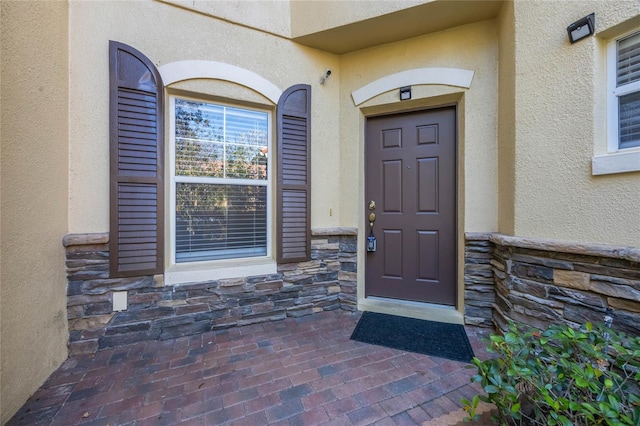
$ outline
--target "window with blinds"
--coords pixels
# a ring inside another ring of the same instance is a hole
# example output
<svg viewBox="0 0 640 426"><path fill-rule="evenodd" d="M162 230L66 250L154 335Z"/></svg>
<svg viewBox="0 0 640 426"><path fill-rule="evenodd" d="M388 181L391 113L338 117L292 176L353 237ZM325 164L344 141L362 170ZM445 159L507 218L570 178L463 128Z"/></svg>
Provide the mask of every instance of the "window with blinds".
<svg viewBox="0 0 640 426"><path fill-rule="evenodd" d="M618 125L618 149L632 148L640 146L640 31L624 38L617 40L616 55L616 87L614 92L617 99Z"/></svg>
<svg viewBox="0 0 640 426"><path fill-rule="evenodd" d="M175 203L174 228L175 263L261 256L266 256L269 236L268 227L268 181L269 113L262 111L252 110L180 98L173 98L172 119L173 142L172 147L172 197Z"/></svg>

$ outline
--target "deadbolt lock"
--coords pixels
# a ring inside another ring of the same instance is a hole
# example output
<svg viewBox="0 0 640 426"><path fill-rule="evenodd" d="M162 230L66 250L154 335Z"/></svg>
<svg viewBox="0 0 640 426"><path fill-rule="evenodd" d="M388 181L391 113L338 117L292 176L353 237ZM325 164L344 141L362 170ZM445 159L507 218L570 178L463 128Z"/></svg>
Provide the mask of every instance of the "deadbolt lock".
<svg viewBox="0 0 640 426"><path fill-rule="evenodd" d="M375 201L371 200L368 205L368 209L372 211L375 210L376 206L376 205Z"/></svg>

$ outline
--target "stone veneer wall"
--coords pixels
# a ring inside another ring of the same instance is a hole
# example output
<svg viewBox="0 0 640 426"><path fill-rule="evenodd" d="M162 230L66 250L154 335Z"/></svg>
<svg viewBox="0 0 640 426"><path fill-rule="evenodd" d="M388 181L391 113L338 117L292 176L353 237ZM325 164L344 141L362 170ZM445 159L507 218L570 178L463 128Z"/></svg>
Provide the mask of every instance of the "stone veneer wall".
<svg viewBox="0 0 640 426"><path fill-rule="evenodd" d="M491 262L493 254L493 246L488 239L489 234L470 234L466 234L464 279L465 291L464 289L465 311L464 316L466 324L484 327L493 327L493 306L495 302L495 289L493 273Z"/></svg>
<svg viewBox="0 0 640 426"><path fill-rule="evenodd" d="M487 273L486 262L489 257L495 283L495 302L492 307L491 318L497 328L505 330L506 321L511 320L538 328L543 328L552 323L565 323L575 326L587 322L602 322L608 311L613 315L613 329L635 335L640 334L640 248L618 247L506 236L499 234L480 234L468 233L466 237L466 272L467 294L483 292L488 285L478 277L484 278ZM487 311L485 304L480 308L468 299L467 304L468 315L472 317L478 315L486 323ZM490 300L488 295L484 303Z"/></svg>
<svg viewBox="0 0 640 426"><path fill-rule="evenodd" d="M356 310L357 231L353 228L312 230L312 261L278 265L278 272L272 275L236 278L177 285L164 285L162 276L144 276L128 278L109 278L108 234L73 234L65 236L63 243L66 248L66 264L68 280L68 317L70 338L69 347L71 353L90 353L102 348L146 340L167 339L236 326L280 319L290 316L301 316L327 310L339 309ZM128 307L126 311L112 312L112 291L128 291Z"/></svg>

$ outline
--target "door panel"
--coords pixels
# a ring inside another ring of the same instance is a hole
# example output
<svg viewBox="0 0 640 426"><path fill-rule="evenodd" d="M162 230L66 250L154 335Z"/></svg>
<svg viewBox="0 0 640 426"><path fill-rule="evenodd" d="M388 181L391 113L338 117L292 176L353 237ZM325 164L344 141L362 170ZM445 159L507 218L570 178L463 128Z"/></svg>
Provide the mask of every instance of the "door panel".
<svg viewBox="0 0 640 426"><path fill-rule="evenodd" d="M402 231L398 230L384 229L384 239L383 237L384 244L387 248L384 259L384 270L383 274L385 278L403 278L402 245Z"/></svg>
<svg viewBox="0 0 640 426"><path fill-rule="evenodd" d="M455 106L437 109L367 118L365 145L366 167L366 203L376 201L374 233L378 238L377 252L367 253L365 295L450 305L456 305L456 112Z"/></svg>
<svg viewBox="0 0 640 426"><path fill-rule="evenodd" d="M395 160L393 161L387 161L382 163L383 171L383 181L384 191L382 195L383 201L384 212L391 213L398 213L402 212L402 161Z"/></svg>
<svg viewBox="0 0 640 426"><path fill-rule="evenodd" d="M437 281L439 274L438 265L439 261L438 250L439 244L437 231L417 231L418 243L418 258L420 259L417 279L425 281Z"/></svg>
<svg viewBox="0 0 640 426"><path fill-rule="evenodd" d="M418 182L413 183L418 189L418 212L423 213L436 213L438 209L438 158L417 159L418 174L417 172Z"/></svg>

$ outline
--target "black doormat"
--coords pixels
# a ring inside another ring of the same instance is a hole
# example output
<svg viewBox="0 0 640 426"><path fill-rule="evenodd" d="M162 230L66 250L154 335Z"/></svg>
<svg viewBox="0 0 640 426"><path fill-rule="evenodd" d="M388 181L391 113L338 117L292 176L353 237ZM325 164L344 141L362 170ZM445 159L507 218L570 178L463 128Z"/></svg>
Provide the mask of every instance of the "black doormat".
<svg viewBox="0 0 640 426"><path fill-rule="evenodd" d="M463 326L456 324L450 324L370 312L364 312L361 317L352 334L350 339L362 342L412 352L464 362L470 362L474 356L473 351Z"/></svg>

